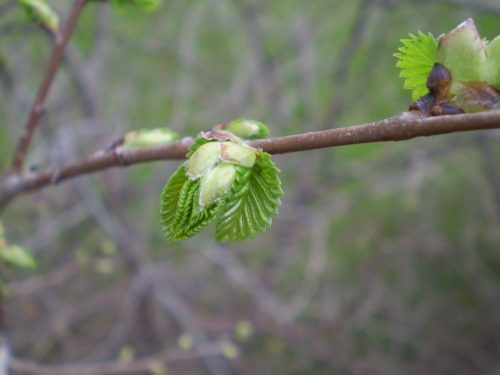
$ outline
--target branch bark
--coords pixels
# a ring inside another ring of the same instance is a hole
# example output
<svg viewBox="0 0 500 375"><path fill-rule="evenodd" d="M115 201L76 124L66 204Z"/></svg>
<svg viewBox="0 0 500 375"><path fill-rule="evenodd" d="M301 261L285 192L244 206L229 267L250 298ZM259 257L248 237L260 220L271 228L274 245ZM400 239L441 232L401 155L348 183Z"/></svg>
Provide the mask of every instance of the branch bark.
<svg viewBox="0 0 500 375"><path fill-rule="evenodd" d="M427 136L466 131L473 131L500 128L500 110L486 112L436 117L423 117L407 112L391 118L360 125L265 139L248 142L252 146L273 154L280 154L324 148L366 143L409 140L416 137ZM184 159L188 149L192 142L192 138L185 138L180 141L172 144L145 148L126 148L120 147L113 150L99 152L83 160L60 167L53 168L39 173L26 175L8 175L0 185L0 213L12 199L23 193L38 190L47 186L56 184L64 180L114 167L123 167L131 165L161 160L175 160Z"/></svg>
<svg viewBox="0 0 500 375"><path fill-rule="evenodd" d="M71 11L65 26L61 34L57 33L55 36L55 43L50 61L29 114L25 127L16 147L11 167L11 171L17 173L21 170L27 151L32 139L35 130L43 113L43 108L57 71L64 54L65 48L75 28L77 21L84 6L87 0L75 0L72 7Z"/></svg>

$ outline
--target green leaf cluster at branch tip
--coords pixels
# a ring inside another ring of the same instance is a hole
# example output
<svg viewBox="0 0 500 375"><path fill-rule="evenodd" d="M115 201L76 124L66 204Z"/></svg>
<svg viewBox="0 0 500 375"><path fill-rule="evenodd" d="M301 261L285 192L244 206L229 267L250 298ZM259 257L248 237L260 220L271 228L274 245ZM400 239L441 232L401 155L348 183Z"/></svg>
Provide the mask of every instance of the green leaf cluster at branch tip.
<svg viewBox="0 0 500 375"><path fill-rule="evenodd" d="M180 166L168 181L161 196L161 223L166 236L171 241L183 240L192 236L215 220L216 240L223 242L235 242L254 237L256 233L265 231L272 224L272 217L277 215L283 193L278 175L279 171L270 158L270 155L260 150L250 147L232 133L221 130L201 133L194 141L187 155L188 160Z"/></svg>
<svg viewBox="0 0 500 375"><path fill-rule="evenodd" d="M48 31L52 33L57 33L59 29L59 18L57 14L52 9L44 0L18 0L18 3L24 10L29 19L37 23L41 26Z"/></svg>
<svg viewBox="0 0 500 375"><path fill-rule="evenodd" d="M434 115L481 111L493 109L500 103L500 36L496 36L491 42L481 38L473 20L469 18L448 33L442 35L436 40L432 35L419 32L417 36L410 34L410 39L401 39L402 45L394 55L398 60L396 66L401 69L400 76L405 79L405 88L412 90L413 99L417 101L412 109L417 108L422 112Z"/></svg>

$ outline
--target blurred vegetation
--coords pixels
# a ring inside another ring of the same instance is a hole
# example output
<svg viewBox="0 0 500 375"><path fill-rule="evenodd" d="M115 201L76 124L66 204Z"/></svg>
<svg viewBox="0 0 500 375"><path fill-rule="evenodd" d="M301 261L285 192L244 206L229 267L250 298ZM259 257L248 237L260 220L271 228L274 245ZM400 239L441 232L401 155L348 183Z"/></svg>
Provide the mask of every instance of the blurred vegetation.
<svg viewBox="0 0 500 375"><path fill-rule="evenodd" d="M10 240L32 250L39 264L37 271L8 273L8 335L15 356L45 363L93 362L115 359L129 347L137 358L179 346L180 335L189 334L195 346L217 340L232 340L240 348L226 347L226 354L166 364L171 374L489 374L500 372L500 147L498 131L450 135L398 143L369 144L273 157L282 171L285 195L280 215L266 234L236 246L219 246L209 230L188 241L168 245L159 228L158 201L163 184L176 167L176 162L161 162L82 177L16 200L1 217ZM391 116L407 109L412 96L398 76L393 55L401 39L419 30L439 35L472 16L484 38L492 38L500 32L500 8L497 1L390 1L386 0L290 1L168 0L154 13L126 7L113 12L106 4L91 3L85 11L50 96L47 111L37 132L28 164L33 170L69 162L101 149L130 130L168 126L183 137L239 117L253 118L269 124L272 136L361 123ZM27 20L16 6L0 11L0 163L8 165L51 50L51 40ZM235 332L243 320L251 323L250 336L239 342ZM51 2L63 21L71 2L60 0Z"/></svg>

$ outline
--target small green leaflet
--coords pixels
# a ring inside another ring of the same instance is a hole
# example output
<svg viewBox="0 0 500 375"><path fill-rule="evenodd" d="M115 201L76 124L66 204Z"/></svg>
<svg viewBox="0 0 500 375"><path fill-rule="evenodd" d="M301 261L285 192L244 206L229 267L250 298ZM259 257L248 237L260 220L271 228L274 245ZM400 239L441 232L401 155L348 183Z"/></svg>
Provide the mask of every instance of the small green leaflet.
<svg viewBox="0 0 500 375"><path fill-rule="evenodd" d="M249 148L231 134L232 141L208 139L199 136L191 147L187 157L192 158L196 151L213 153L214 147L203 150L199 148L210 142L217 142L221 148L220 159L215 165L203 170L202 175L190 175L188 170L199 170L194 166L189 164L190 160L182 164L170 178L164 188L161 197L161 222L164 233L169 241L180 241L193 236L215 220L216 227L216 240L223 242L234 242L252 238L259 232L263 232L271 225L272 217L277 215L283 193L278 175L279 171L268 154L260 150ZM253 150L254 157L248 158L249 150ZM225 159L228 155L227 150L231 150L231 159ZM230 134L222 131L217 134ZM234 154L239 150L241 155Z"/></svg>
<svg viewBox="0 0 500 375"><path fill-rule="evenodd" d="M245 240L247 238L253 238L256 233L263 232L272 224L272 217L277 215L283 193L280 180L278 176L279 170L272 161L269 154L260 150L256 161L250 173L241 177L241 182L237 177L232 189L224 203L223 209L216 226L216 240L223 242L233 242Z"/></svg>
<svg viewBox="0 0 500 375"><path fill-rule="evenodd" d="M169 240L173 240L175 231L175 219L178 208L178 203L182 188L188 180L187 172L185 164L182 164L170 178L164 188L161 197L161 204L160 208L161 224Z"/></svg>
<svg viewBox="0 0 500 375"><path fill-rule="evenodd" d="M395 66L401 69L400 76L405 79L404 88L412 90L412 99L416 100L427 93L426 80L436 60L437 52L437 41L431 33L425 34L419 31L417 36L409 34L410 38L401 40L402 45L394 55L398 60Z"/></svg>

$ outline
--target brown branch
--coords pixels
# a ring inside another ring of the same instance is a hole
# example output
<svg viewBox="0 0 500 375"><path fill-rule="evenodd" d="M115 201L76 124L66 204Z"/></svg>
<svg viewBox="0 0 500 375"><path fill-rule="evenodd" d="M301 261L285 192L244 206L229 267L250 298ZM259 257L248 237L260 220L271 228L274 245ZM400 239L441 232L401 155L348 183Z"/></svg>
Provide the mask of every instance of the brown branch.
<svg viewBox="0 0 500 375"><path fill-rule="evenodd" d="M500 111L493 111L449 116L431 117L422 117L406 112L397 116L382 120L360 125L265 139L248 142L251 146L262 149L272 154L278 154L355 144L392 141L401 141L423 136L430 136L449 133L500 128ZM120 167L154 161L183 159L192 141L190 137L172 144L145 148L118 148L94 154L88 158L65 166L26 176L8 176L0 187L0 213L13 198L22 193L37 190L50 185L56 184L67 179L115 167Z"/></svg>
<svg viewBox="0 0 500 375"><path fill-rule="evenodd" d="M21 170L27 151L32 139L33 134L43 113L43 107L61 61L63 57L65 48L75 28L77 21L87 0L74 0L71 11L65 26L61 34L55 34L55 43L50 61L29 114L25 127L16 147L11 167L12 171L17 173Z"/></svg>
<svg viewBox="0 0 500 375"><path fill-rule="evenodd" d="M65 365L45 365L16 358L10 359L10 368L23 374L42 375L82 375L135 374L150 371L157 365L168 365L174 362L191 360L202 357L210 357L216 355L220 355L225 343L221 342L213 342L199 346L191 351L186 351L179 349L174 349L166 350L162 353L150 357L140 358L129 363L123 362L118 360L114 361L98 363L88 363Z"/></svg>

